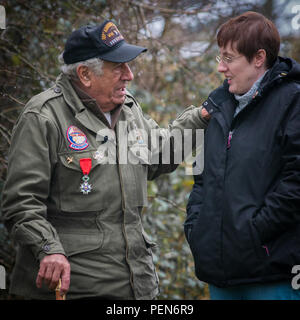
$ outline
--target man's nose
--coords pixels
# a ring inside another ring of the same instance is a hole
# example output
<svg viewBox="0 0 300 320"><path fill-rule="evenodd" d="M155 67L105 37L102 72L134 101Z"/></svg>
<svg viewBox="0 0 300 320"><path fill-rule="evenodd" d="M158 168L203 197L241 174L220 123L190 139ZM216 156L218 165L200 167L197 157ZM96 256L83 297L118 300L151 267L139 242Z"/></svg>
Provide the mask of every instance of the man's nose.
<svg viewBox="0 0 300 320"><path fill-rule="evenodd" d="M227 71L228 67L225 63L221 60L218 65L218 69L217 67L218 72L222 73L226 71Z"/></svg>
<svg viewBox="0 0 300 320"><path fill-rule="evenodd" d="M122 80L127 81L132 81L134 78L134 76L128 64L126 63L124 63L122 75Z"/></svg>

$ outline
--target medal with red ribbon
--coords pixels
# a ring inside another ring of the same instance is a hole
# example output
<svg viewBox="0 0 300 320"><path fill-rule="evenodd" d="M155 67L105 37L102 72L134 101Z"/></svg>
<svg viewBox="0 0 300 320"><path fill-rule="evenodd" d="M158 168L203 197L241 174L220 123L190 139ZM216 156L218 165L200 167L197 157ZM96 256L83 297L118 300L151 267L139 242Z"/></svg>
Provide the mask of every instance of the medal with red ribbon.
<svg viewBox="0 0 300 320"><path fill-rule="evenodd" d="M92 159L90 158L84 158L80 159L80 167L84 176L82 178L83 182L80 186L80 190L83 194L87 194L92 191L92 186L88 183L89 179L89 175L92 165Z"/></svg>

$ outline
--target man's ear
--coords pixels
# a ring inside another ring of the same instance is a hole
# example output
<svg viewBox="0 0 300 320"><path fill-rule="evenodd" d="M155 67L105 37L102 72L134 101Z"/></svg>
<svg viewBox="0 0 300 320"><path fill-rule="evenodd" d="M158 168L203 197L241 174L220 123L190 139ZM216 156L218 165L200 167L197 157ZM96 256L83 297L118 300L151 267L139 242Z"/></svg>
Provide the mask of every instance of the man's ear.
<svg viewBox="0 0 300 320"><path fill-rule="evenodd" d="M79 65L76 70L77 72L78 77L82 85L88 88L91 87L91 73L90 69L86 66L82 65Z"/></svg>
<svg viewBox="0 0 300 320"><path fill-rule="evenodd" d="M266 51L263 49L259 49L256 54L255 57L255 66L259 68L265 65L266 65Z"/></svg>

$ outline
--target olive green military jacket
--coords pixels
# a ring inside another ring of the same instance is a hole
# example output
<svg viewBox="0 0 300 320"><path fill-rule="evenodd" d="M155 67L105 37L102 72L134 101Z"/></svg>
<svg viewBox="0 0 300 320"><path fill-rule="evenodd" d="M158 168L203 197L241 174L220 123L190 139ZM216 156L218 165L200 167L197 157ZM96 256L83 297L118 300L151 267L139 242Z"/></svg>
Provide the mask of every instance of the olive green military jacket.
<svg viewBox="0 0 300 320"><path fill-rule="evenodd" d="M2 208L5 224L18 246L16 262L12 277L10 293L36 299L54 299L55 295L46 286L40 289L36 287L35 283L40 261L46 255L57 253L64 254L71 264L71 281L67 299L97 296L110 299L153 299L158 293L158 280L152 257L152 248L155 244L150 241L143 228L141 221L141 209L147 205L147 179L152 179L160 174L174 170L176 165L168 165L152 164L148 153L150 132L153 128L159 128L155 121L144 116L140 107L134 98L128 93L113 131L82 103L66 76L60 75L54 87L32 98L25 107L14 129L9 158L8 174L2 197ZM206 123L201 117L201 108L190 107L173 122L172 128L204 128ZM85 178L80 159L91 159L91 167ZM132 163L124 161L121 150L131 150ZM129 130L134 139L128 138ZM165 142L169 138L165 131Z"/></svg>

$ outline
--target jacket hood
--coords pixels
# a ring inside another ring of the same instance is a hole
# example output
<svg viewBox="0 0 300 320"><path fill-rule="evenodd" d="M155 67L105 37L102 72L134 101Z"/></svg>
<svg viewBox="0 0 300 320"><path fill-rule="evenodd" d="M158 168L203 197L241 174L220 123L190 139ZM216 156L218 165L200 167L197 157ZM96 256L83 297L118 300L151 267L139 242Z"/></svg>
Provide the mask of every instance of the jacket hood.
<svg viewBox="0 0 300 320"><path fill-rule="evenodd" d="M273 66L267 74L265 79L264 79L262 84L264 84L267 82L271 82L276 79L281 78L283 77L287 79L296 81L300 81L300 64L298 63L294 60L290 58L278 57L277 60Z"/></svg>

